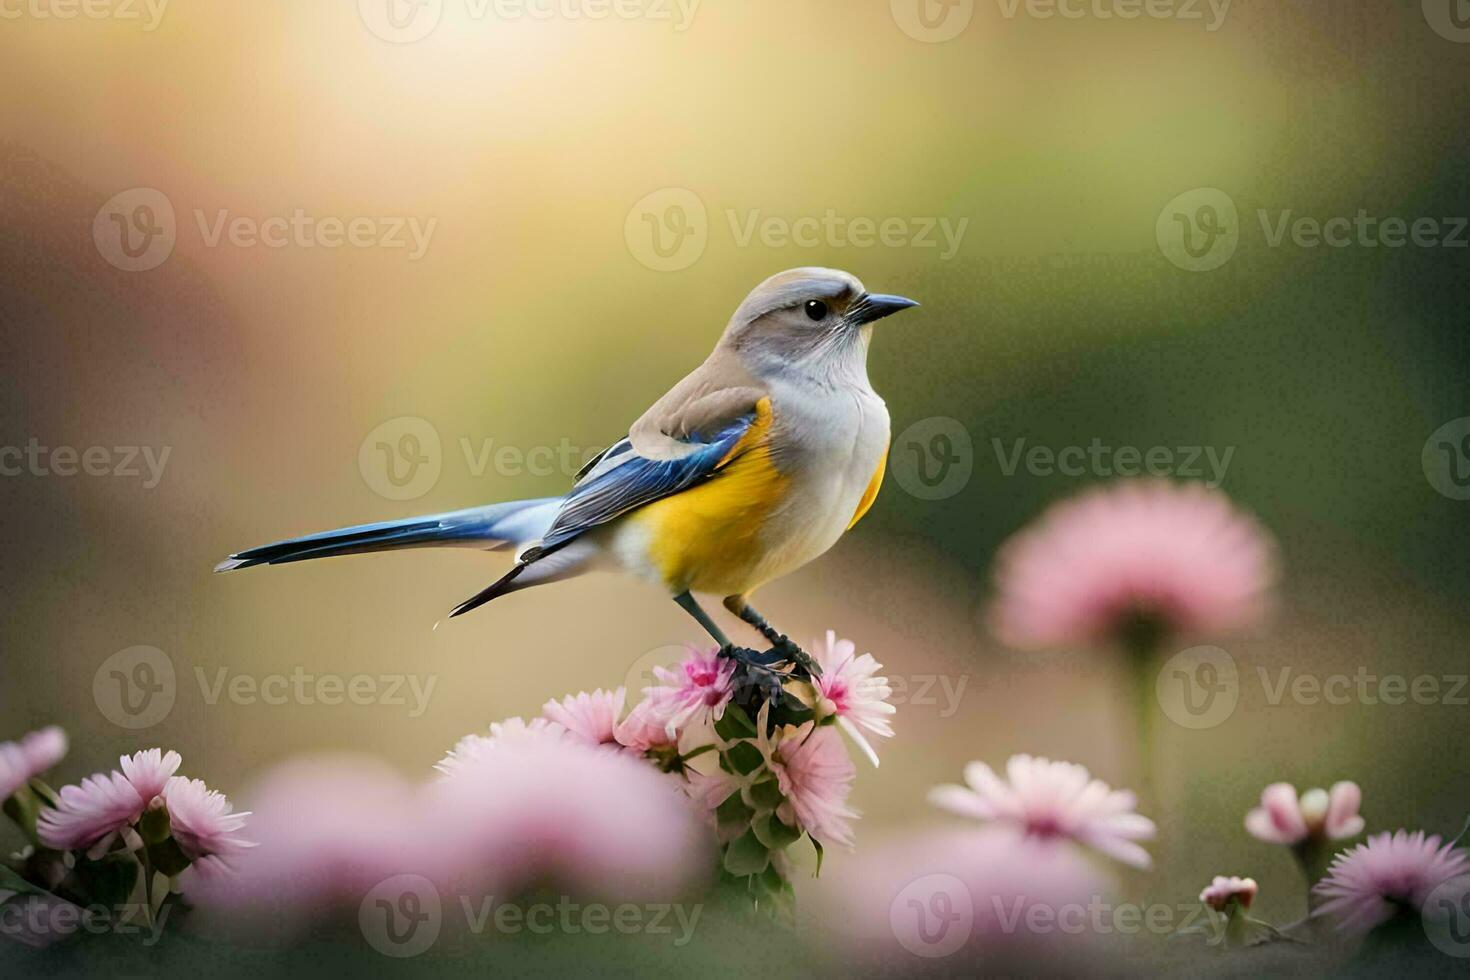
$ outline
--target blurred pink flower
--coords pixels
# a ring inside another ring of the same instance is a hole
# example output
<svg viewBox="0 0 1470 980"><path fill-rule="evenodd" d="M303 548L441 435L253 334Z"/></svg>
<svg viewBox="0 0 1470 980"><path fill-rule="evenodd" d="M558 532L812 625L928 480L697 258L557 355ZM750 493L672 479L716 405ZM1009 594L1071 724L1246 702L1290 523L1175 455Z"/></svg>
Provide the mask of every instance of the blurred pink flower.
<svg viewBox="0 0 1470 980"><path fill-rule="evenodd" d="M892 737L894 733L888 718L897 711L887 700L893 693L886 678L876 674L883 667L869 653L857 657L855 644L850 640L838 639L834 631L828 630L824 641L814 645L812 655L822 670L822 676L813 681L824 703L819 705L819 717L835 713L838 724L876 768L879 764L878 757L860 729L865 729L877 736Z"/></svg>
<svg viewBox="0 0 1470 980"><path fill-rule="evenodd" d="M1289 845L1298 844L1310 838L1335 840L1353 837L1362 832L1365 824L1359 813L1362 793L1356 783L1341 780L1329 790L1310 789L1298 799L1296 789L1290 783L1280 782L1268 785L1262 793L1260 806L1249 811L1245 819L1245 827L1251 835L1264 842Z"/></svg>
<svg viewBox="0 0 1470 980"><path fill-rule="evenodd" d="M1151 820L1135 812L1136 798L1131 792L1111 789L1106 783L1092 778L1085 766L1022 755L1011 756L1006 766L1008 781L1003 781L984 763L972 762L964 768L967 787L946 784L932 789L929 802L959 815L1011 825L1029 837L1043 839L1068 838L1137 868L1148 868L1151 863L1148 853L1135 841L1152 839L1157 829Z"/></svg>
<svg viewBox="0 0 1470 980"><path fill-rule="evenodd" d="M581 895L626 898L670 897L703 876L717 861L710 832L676 780L628 754L603 752L572 738L541 738L466 758L448 776L430 785L421 810L432 817L430 836L459 893L485 888L497 894L512 894L534 884L548 884Z"/></svg>
<svg viewBox="0 0 1470 980"><path fill-rule="evenodd" d="M18 741L0 742L0 801L7 799L31 779L55 766L65 756L67 749L67 739L63 730L55 725L28 734Z"/></svg>
<svg viewBox="0 0 1470 980"><path fill-rule="evenodd" d="M802 931L812 930L824 947L843 959L851 975L914 975L923 957L955 974L983 962L985 976L1073 976L1102 971L1095 956L1100 937L1091 908L1111 907L1113 883L1074 847L1057 847L1000 825L981 828L929 827L910 828L864 847L845 861L829 862L802 902L816 909L802 920Z"/></svg>
<svg viewBox="0 0 1470 980"><path fill-rule="evenodd" d="M45 845L58 850L87 850L89 856L98 857L105 853L120 836L127 836L146 807L162 790L182 761L177 752L152 749L120 758L122 772L98 773L84 779L80 785L64 786L59 793L59 807L42 810L38 819L38 834Z"/></svg>
<svg viewBox="0 0 1470 980"><path fill-rule="evenodd" d="M559 725L584 742L595 745L618 745L614 734L625 703L625 689L620 687L612 691L596 690L590 694L585 692L567 696L560 701L550 699L543 707L543 718Z"/></svg>
<svg viewBox="0 0 1470 980"><path fill-rule="evenodd" d="M775 738L761 737L758 741L771 769L775 774L784 800L776 811L782 822L805 831L815 840L851 847L853 843L851 822L860 815L847 805L855 774L855 768L836 732L829 728L819 728L811 721L799 727L788 726L777 732ZM764 719L757 726L764 729Z"/></svg>
<svg viewBox="0 0 1470 980"><path fill-rule="evenodd" d="M1216 876L1210 885L1200 892L1199 900L1211 909L1222 912L1226 911L1232 901L1238 902L1242 908L1249 908L1257 893L1258 887L1254 879L1231 876Z"/></svg>
<svg viewBox="0 0 1470 980"><path fill-rule="evenodd" d="M233 836L244 827L249 812L235 813L229 801L223 794L209 789L203 781L175 776L168 781L163 794L170 820L172 835L185 855L192 861L211 859L213 867L231 869L231 859L240 851L256 846L253 842Z"/></svg>
<svg viewBox="0 0 1470 980"><path fill-rule="evenodd" d="M1463 849L1442 842L1440 837L1400 830L1392 835L1387 832L1371 836L1365 843L1343 852L1335 858L1326 877L1313 888L1314 895L1322 901L1315 914L1337 919L1338 929L1355 932L1366 932L1386 922L1405 908L1419 915L1431 892L1441 883L1470 869L1470 858Z"/></svg>
<svg viewBox="0 0 1470 980"><path fill-rule="evenodd" d="M228 877L213 873L218 867L207 859L186 869L180 880L182 892L200 909L204 931L238 931L260 939L286 938L308 930L315 921L345 906L354 910L371 888L394 874L437 870L439 859L425 810L416 803L417 787L377 760L340 755L301 758L269 770L245 796L253 803L249 834L259 843Z"/></svg>
<svg viewBox="0 0 1470 980"><path fill-rule="evenodd" d="M992 625L1003 643L1024 649L1093 644L1115 639L1143 616L1175 634L1214 633L1248 627L1262 618L1267 591L1275 579L1275 545L1257 521L1236 509L1224 493L1204 486L1148 479L1128 481L1089 490L1056 505L1004 544L997 557Z"/></svg>
<svg viewBox="0 0 1470 980"><path fill-rule="evenodd" d="M735 665L733 660L719 656L718 651L690 648L688 655L676 668L653 667L653 673L659 684L644 689L643 715L648 721L662 725L668 738L674 741L683 729L693 722L710 718L720 718L733 693L732 684Z"/></svg>

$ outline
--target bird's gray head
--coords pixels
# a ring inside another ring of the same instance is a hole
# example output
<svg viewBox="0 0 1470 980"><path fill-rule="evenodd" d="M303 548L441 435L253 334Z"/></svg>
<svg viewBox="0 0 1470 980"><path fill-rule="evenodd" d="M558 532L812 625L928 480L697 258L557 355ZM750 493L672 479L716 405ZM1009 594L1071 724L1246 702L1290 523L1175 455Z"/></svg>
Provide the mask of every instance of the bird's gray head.
<svg viewBox="0 0 1470 980"><path fill-rule="evenodd" d="M796 371L819 377L829 377L852 371L863 372L873 324L878 320L919 304L904 297L868 293L858 278L843 271L809 266L776 274L755 288L735 312L724 334L721 344L739 354L747 366L758 373Z"/></svg>

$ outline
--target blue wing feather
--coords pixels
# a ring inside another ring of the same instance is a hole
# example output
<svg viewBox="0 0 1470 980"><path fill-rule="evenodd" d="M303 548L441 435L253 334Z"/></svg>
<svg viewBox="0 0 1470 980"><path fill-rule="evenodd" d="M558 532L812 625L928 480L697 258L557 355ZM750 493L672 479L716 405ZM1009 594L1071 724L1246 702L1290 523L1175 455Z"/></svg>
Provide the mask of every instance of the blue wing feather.
<svg viewBox="0 0 1470 980"><path fill-rule="evenodd" d="M539 546L542 553L565 544L592 528L606 523L634 509L686 489L715 473L722 462L756 421L756 414L751 413L734 420L710 439L691 442L697 448L686 456L669 460L653 460L637 455L628 439L622 441L589 466L583 479L572 490Z"/></svg>

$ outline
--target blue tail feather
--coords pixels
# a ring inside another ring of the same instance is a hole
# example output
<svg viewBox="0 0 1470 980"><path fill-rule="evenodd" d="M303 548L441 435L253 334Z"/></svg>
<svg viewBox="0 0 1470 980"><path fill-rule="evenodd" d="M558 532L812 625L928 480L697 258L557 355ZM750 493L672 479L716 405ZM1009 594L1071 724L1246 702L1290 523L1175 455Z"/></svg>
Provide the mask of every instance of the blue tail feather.
<svg viewBox="0 0 1470 980"><path fill-rule="evenodd" d="M265 564L278 564L341 555L420 547L472 547L495 551L538 539L548 529L562 498L544 498L504 503L406 519L359 525L277 542L232 554L214 569L219 572Z"/></svg>

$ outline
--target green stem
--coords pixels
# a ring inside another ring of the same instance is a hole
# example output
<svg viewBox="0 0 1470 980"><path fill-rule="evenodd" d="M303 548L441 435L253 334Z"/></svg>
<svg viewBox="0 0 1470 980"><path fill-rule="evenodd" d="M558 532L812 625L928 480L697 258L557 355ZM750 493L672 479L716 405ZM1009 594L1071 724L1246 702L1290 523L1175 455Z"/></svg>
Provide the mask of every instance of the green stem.
<svg viewBox="0 0 1470 980"><path fill-rule="evenodd" d="M153 869L146 844L136 852L141 866L143 878L145 901L146 924L151 932L154 926L153 897Z"/></svg>

